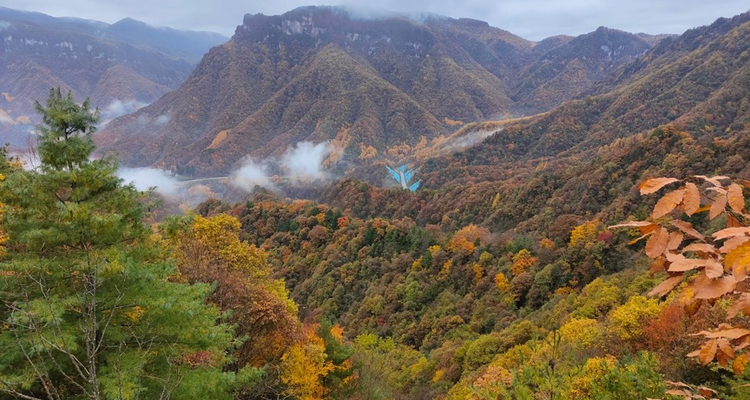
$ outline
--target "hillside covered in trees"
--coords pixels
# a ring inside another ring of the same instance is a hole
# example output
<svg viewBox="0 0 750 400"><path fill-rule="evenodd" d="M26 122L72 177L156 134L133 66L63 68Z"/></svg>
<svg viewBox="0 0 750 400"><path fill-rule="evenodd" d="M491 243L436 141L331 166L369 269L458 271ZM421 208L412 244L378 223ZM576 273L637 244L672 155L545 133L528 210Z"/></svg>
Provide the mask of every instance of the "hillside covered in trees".
<svg viewBox="0 0 750 400"><path fill-rule="evenodd" d="M418 144L423 137L428 140L450 133L463 123L528 114L547 110L590 89L601 78L647 51L652 44L634 34L603 28L578 38L556 37L536 44L481 21L436 17L420 22L403 17L360 19L339 7L302 7L279 16L247 15L229 42L210 51L183 86L148 107L112 122L97 139L104 151L118 151L129 166L154 165L188 175L207 176L227 175L245 157L261 158L280 155L300 141L335 141L341 152L342 163L368 164L360 157L369 150L382 159L392 147ZM152 123L160 116L170 116L166 124Z"/></svg>
<svg viewBox="0 0 750 400"><path fill-rule="evenodd" d="M284 193L258 187L238 203L209 199L187 214L154 220L156 193L140 193L115 178L112 159L91 160L92 131L98 119L88 102L78 106L71 97L53 89L46 105L37 105L44 120L40 168L25 171L16 159L5 157L0 169L2 263L0 263L0 395L10 398L207 398L314 400L313 399L750 399L750 296L746 278L750 266L750 14L720 20L661 42L608 71L609 79L591 76L591 85L579 97L541 114L512 120L468 123L455 136L494 131L483 142L465 149L439 152L404 139L402 160L416 165L422 185L416 192L380 186L385 159L373 159L356 165L351 175L312 191L297 187ZM326 108L331 82L363 88L362 100L374 100L364 83L385 81L384 72L362 61L357 39L340 33L356 31L366 39L367 29L383 29L361 21L350 21L333 9L299 9L282 17L249 16L229 44L213 49L184 86L137 115L165 112L167 104L180 104L170 120L197 136L169 138L185 145L173 150L158 137L145 155L160 146L185 156L209 142L211 149L193 160L217 159L228 165L233 157L221 152L255 142L240 142L253 135L227 132L221 140L200 138L198 126L265 123L275 125L259 117L237 122L241 113L217 117L234 97L224 91L211 110L182 94L217 84L213 79L248 78L248 70L232 69L232 56L254 56L258 62L275 57L278 46L259 51L265 40L288 40L298 44L284 49L291 62L281 93L262 86L270 81L243 81L236 89L265 88L246 94L242 107L281 110L276 120L305 122L312 111L294 105ZM529 107L552 96L579 62L570 49L619 34L606 29L525 49L524 41L475 21L386 21L434 47L411 46L409 51L439 54L471 54L495 78L544 52L549 61L524 64L525 87L488 86ZM400 80L410 75L389 75L383 99L413 101ZM447 125L438 108L415 105L419 117L409 123ZM430 41L434 38L480 32L485 41ZM225 56L232 74L213 73L217 56ZM321 41L315 54L306 53L305 41ZM331 72L334 64L351 67L349 76ZM516 56L504 59L488 51L494 46ZM381 50L387 53L405 44L392 39ZM279 141L304 138L274 131ZM476 47L441 49L451 43L469 43ZM426 100L448 95L436 86ZM193 120L184 105L207 118ZM362 141L380 152L389 145ZM289 197L293 189L315 198ZM255 148L265 153L280 141Z"/></svg>

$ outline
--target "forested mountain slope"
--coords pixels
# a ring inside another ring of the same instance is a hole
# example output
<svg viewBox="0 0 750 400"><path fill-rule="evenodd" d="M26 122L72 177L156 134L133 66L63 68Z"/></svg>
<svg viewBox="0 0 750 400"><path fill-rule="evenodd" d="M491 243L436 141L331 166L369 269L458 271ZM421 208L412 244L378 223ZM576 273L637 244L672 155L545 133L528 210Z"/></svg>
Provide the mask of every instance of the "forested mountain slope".
<svg viewBox="0 0 750 400"><path fill-rule="evenodd" d="M701 345L698 332L718 325L727 315L719 302L695 300L689 292L660 299L644 296L663 279L658 262L647 261L639 232L606 228L622 221L647 219L657 199L639 196L639 185L649 177L672 176L706 188L706 180L695 175L747 177L749 160L747 61L749 17L742 14L669 40L644 55L643 62L621 67L611 88L596 87L587 98L567 103L543 115L506 124L490 138L470 149L434 158L416 158L424 188L414 193L381 187L354 179L338 181L323 194L322 203L284 200L262 190L244 204L205 203L197 211L210 216L225 211L241 220L244 238L266 250L277 277L284 277L303 318L334 320L342 326L359 367L356 393L373 398L415 398L480 399L512 397L582 399L666 397L667 381L682 381L715 389L719 398L746 399L748 374L744 368L700 365L712 361L701 355L699 363L686 356ZM701 232L715 232L728 224L747 224L743 213L709 217L708 208L689 217L675 210L675 220L688 221ZM383 167L361 168L361 175L377 182ZM497 129L498 123L483 123L473 129ZM710 189L700 204L715 200ZM653 253L653 241L648 242L645 253Z"/></svg>
<svg viewBox="0 0 750 400"><path fill-rule="evenodd" d="M230 42L208 53L184 85L149 107L112 122L97 140L105 151L120 151L126 164L158 166L184 173L206 176L228 173L245 156L258 159L281 154L299 141L335 141L342 149L342 159L359 165L361 153L374 150L380 158L397 145L415 145L423 138L430 140L450 132L465 123L546 110L580 94L617 67L634 59L651 47L645 40L628 33L605 29L574 39L558 37L536 44L480 21L432 17L419 22L398 16L361 20L340 8L306 7L279 16L247 15ZM155 124L160 117L168 122Z"/></svg>
<svg viewBox="0 0 750 400"><path fill-rule="evenodd" d="M89 97L95 106L100 108L107 120L135 110L154 101L181 84L190 73L198 60L212 46L224 42L227 38L217 34L202 32L182 32L165 28L155 28L134 20L124 20L111 25L101 22L71 18L55 18L42 14L0 8L0 62L3 66L0 76L0 132L3 142L10 142L17 146L26 146L29 132L38 121L33 105L35 100L45 98L50 87L61 87L71 90L81 98Z"/></svg>

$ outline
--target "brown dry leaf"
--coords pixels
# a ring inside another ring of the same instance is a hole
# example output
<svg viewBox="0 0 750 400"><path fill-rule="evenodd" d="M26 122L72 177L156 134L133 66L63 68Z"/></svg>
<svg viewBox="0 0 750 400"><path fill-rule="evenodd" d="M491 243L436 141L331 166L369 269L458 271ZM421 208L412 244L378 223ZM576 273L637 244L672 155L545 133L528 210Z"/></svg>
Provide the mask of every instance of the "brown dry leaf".
<svg viewBox="0 0 750 400"><path fill-rule="evenodd" d="M679 220L671 221L672 225L676 227L689 236L696 239L701 240L705 240L705 236L698 231L694 229L691 223Z"/></svg>
<svg viewBox="0 0 750 400"><path fill-rule="evenodd" d="M685 186L685 191L684 202L683 204L685 213L689 216L693 215L700 207L700 193L698 188L694 183L688 182Z"/></svg>
<svg viewBox="0 0 750 400"><path fill-rule="evenodd" d="M706 333L705 335L706 338L713 339L717 338L732 339L732 340L741 338L745 336L750 335L750 330L739 328L732 327L725 329Z"/></svg>
<svg viewBox="0 0 750 400"><path fill-rule="evenodd" d="M695 297L699 299L716 299L730 293L735 289L737 282L731 275L725 275L717 279L709 279L698 285L699 278L694 281L695 289Z"/></svg>
<svg viewBox="0 0 750 400"><path fill-rule="evenodd" d="M732 183L729 187L727 191L727 196L729 204L733 211L740 214L742 213L744 208L745 202L742 189L738 184Z"/></svg>
<svg viewBox="0 0 750 400"><path fill-rule="evenodd" d="M655 206L652 215L652 219L656 220L668 214L674 210L682 201L685 193L685 189L679 189L674 191L670 192L665 195L659 200Z"/></svg>
<svg viewBox="0 0 750 400"><path fill-rule="evenodd" d="M654 226L658 226L658 225L652 222L644 221L628 221L630 222L609 226L610 229L616 228L627 227L639 227Z"/></svg>
<svg viewBox="0 0 750 400"><path fill-rule="evenodd" d="M677 249L684 239L684 235L680 232L672 232L670 235L668 244L667 245L667 251L673 251L677 250Z"/></svg>
<svg viewBox="0 0 750 400"><path fill-rule="evenodd" d="M746 236L750 231L750 227L732 227L730 228L723 229L716 232L712 235L716 240L720 240L732 237L739 236Z"/></svg>
<svg viewBox="0 0 750 400"><path fill-rule="evenodd" d="M669 253L671 254L667 254L667 260L671 262L671 263L668 269L669 272L683 272L692 270L704 267L709 264L709 260L701 259L690 259L686 258L680 254L673 254Z"/></svg>
<svg viewBox="0 0 750 400"><path fill-rule="evenodd" d="M663 272L665 269L665 264L666 258L662 256L655 258L651 263L649 267L649 273L652 275L659 272Z"/></svg>
<svg viewBox="0 0 750 400"><path fill-rule="evenodd" d="M735 375L739 375L742 374L747 364L750 357L748 353L744 353L735 358L735 359L733 363L733 371Z"/></svg>
<svg viewBox="0 0 750 400"><path fill-rule="evenodd" d="M742 350L750 346L750 336L744 336L740 341L740 343L735 346L735 349L739 351L740 350Z"/></svg>
<svg viewBox="0 0 750 400"><path fill-rule="evenodd" d="M714 395L718 395L718 392L714 390L704 386L700 386L697 388L700 394L707 397Z"/></svg>
<svg viewBox="0 0 750 400"><path fill-rule="evenodd" d="M682 249L682 253L689 252L700 252L705 253L718 254L718 250L713 245L706 243L693 243Z"/></svg>
<svg viewBox="0 0 750 400"><path fill-rule="evenodd" d="M721 253L728 253L749 240L750 240L750 237L742 236L737 236L739 237L734 237L725 241L723 246L719 249Z"/></svg>
<svg viewBox="0 0 750 400"><path fill-rule="evenodd" d="M718 195L712 204L710 209L709 218L711 220L715 219L717 216L724 212L727 204L727 197L723 195Z"/></svg>
<svg viewBox="0 0 750 400"><path fill-rule="evenodd" d="M705 272L707 277L713 279L721 277L724 273L724 266L720 263L714 260L708 260L708 261L705 267Z"/></svg>
<svg viewBox="0 0 750 400"><path fill-rule="evenodd" d="M645 248L646 255L651 258L657 257L661 255L666 251L668 243L670 238L670 234L668 230L663 228L659 228L656 232L653 233L647 242Z"/></svg>
<svg viewBox="0 0 750 400"><path fill-rule="evenodd" d="M727 319L733 318L741 311L745 316L750 316L750 293L742 293L738 299L730 306L727 312Z"/></svg>
<svg viewBox="0 0 750 400"><path fill-rule="evenodd" d="M681 283L683 278L682 275L677 275L668 278L655 287L649 292L648 296L662 297L667 294L671 291Z"/></svg>
<svg viewBox="0 0 750 400"><path fill-rule="evenodd" d="M665 384L666 383L671 386L687 388L688 389L692 388L689 385L683 382L680 382L665 380Z"/></svg>
<svg viewBox="0 0 750 400"><path fill-rule="evenodd" d="M744 226L741 221L732 214L728 214L727 217L727 228L734 227L740 227Z"/></svg>
<svg viewBox="0 0 750 400"><path fill-rule="evenodd" d="M702 179L712 184L717 187L721 187L723 186L720 181L721 180L726 180L731 178L724 176L717 176L709 177L702 175L695 175L694 177Z"/></svg>
<svg viewBox="0 0 750 400"><path fill-rule="evenodd" d="M643 221L630 221L626 223L609 226L609 229L628 227L633 227L638 228L641 234L645 236L654 231L661 226L653 222ZM641 236L636 242L642 238Z"/></svg>
<svg viewBox="0 0 750 400"><path fill-rule="evenodd" d="M696 351L689 353L687 357L698 357L699 361L704 365L706 365L712 361L716 353L718 346L716 339L709 340L711 341L706 342Z"/></svg>
<svg viewBox="0 0 750 400"><path fill-rule="evenodd" d="M717 339L718 349L716 355L717 360L720 365L724 367L728 367L729 363L735 356L735 352L734 350L726 339Z"/></svg>
<svg viewBox="0 0 750 400"><path fill-rule="evenodd" d="M653 193L657 191L663 187L671 183L679 181L678 179L672 178L651 178L641 183L639 187L641 195L645 195Z"/></svg>
<svg viewBox="0 0 750 400"><path fill-rule="evenodd" d="M640 241L645 238L650 236L650 232L649 234L645 234L635 239L630 240L627 244L630 245L632 245Z"/></svg>

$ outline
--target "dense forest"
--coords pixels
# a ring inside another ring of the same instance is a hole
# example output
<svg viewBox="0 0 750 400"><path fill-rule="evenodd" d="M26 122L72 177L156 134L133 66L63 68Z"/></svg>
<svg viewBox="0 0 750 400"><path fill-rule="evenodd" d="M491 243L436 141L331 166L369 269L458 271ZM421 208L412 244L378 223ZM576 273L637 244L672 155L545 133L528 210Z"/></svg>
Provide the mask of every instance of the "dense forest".
<svg viewBox="0 0 750 400"><path fill-rule="evenodd" d="M462 129L502 128L474 147L404 159L419 164L419 191L377 186L385 160L364 161L348 176L312 191L313 199L258 187L237 203L211 198L183 215L164 216L164 199L154 191L140 192L116 177L117 160L92 157L99 111L54 88L45 103L35 104L40 116L39 165L32 169L3 150L0 172L0 399L409 399L558 399L719 399L750 399L750 296L747 281L750 258L749 102L748 76L750 17L746 14L661 41L643 57L614 71L611 83L599 85L588 94L545 113L508 122L480 122Z"/></svg>

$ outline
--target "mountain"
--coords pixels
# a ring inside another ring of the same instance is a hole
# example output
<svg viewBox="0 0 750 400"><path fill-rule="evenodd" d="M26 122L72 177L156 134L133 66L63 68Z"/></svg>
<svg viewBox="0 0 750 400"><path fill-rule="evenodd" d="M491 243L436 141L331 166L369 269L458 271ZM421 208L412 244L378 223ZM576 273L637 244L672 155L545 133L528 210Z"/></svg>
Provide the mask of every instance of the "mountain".
<svg viewBox="0 0 750 400"><path fill-rule="evenodd" d="M363 20L338 7L303 7L280 16L246 15L230 41L209 51L183 86L151 105L110 123L97 139L104 152L120 152L125 165L156 165L183 173L205 176L227 174L248 156L257 160L282 153L300 141L333 141L340 151L343 165L359 164L366 157L381 159L403 147L442 137L464 123L546 110L591 88L602 77L646 51L651 45L635 35L603 28L581 38L556 37L535 44L481 21L430 16L419 22L399 15Z"/></svg>
<svg viewBox="0 0 750 400"><path fill-rule="evenodd" d="M513 393L530 398L666 398L664 381L680 381L680 393L717 390L716 398L748 399L748 389L735 390L748 382L747 369L719 370L723 355L697 362L687 355L705 346L702 331L720 332L728 321L748 326L743 317L726 319L725 306L749 291L745 282L731 287L723 301L701 300L690 287L656 297L646 294L677 270L664 274L664 263L653 256L653 246L677 249L697 260L711 239L699 232L745 232L750 221L746 215L750 168L750 14L743 14L666 39L638 59L615 69L607 80L598 82L581 98L534 117L479 123L455 133L465 136L484 131L495 132L477 146L436 156L436 148L412 158L423 184L417 192L378 186L386 172L382 165L363 167L359 172L375 184L352 179L340 180L326 189L320 203L283 199L261 190L246 201L228 205L212 199L196 210L205 215L228 213L241 221L244 238L267 251L277 277L284 278L303 318L337 321L354 346L353 363L360 362L358 392L363 398L444 399L509 398ZM700 189L695 207L707 205L702 212L690 213L680 204L687 191L672 183L653 196L644 181L656 177L676 177ZM638 220L682 229L638 239L647 230L607 228L618 223ZM676 208L672 214L652 216L651 209ZM683 239L691 236L702 244L684 248ZM729 186L730 177L738 179L732 190L718 187L712 181ZM701 280L705 271L691 271L692 275ZM736 196L734 207L726 203L730 196ZM736 215L718 215L716 208Z"/></svg>
<svg viewBox="0 0 750 400"><path fill-rule="evenodd" d="M596 215L613 222L627 218L638 200L637 183L653 176L731 175L744 176L750 173L746 161L750 156L750 57L750 12L731 18L723 18L710 25L689 30L681 36L665 39L639 59L617 69L610 80L601 81L581 99L567 102L551 111L533 117L511 121L479 123L459 132L466 137L483 132L493 132L480 144L467 149L435 157L438 149L431 149L422 156L411 160L420 170L423 192L389 205L371 202L353 204L343 200L348 198L387 199L387 189L372 187L366 189L351 181L339 182L324 195L325 201L342 209L356 210L360 217L379 215L399 217L407 216L423 224L439 223L448 214L457 228L470 221L487 227L494 231L519 230L546 231L560 216L573 215L579 220ZM357 175L379 185L385 172L381 164L357 170Z"/></svg>
<svg viewBox="0 0 750 400"><path fill-rule="evenodd" d="M104 119L110 119L148 104L180 85L187 77L200 57L212 46L222 43L227 39L219 34L204 32L183 32L165 28L155 28L134 20L124 20L111 25L101 22L71 18L56 18L39 13L25 12L0 7L0 34L2 38L0 57L0 94L0 139L18 146L23 146L33 125L38 121L33 107L34 101L45 99L51 86L72 90L77 99L90 97L93 105L102 108Z"/></svg>

